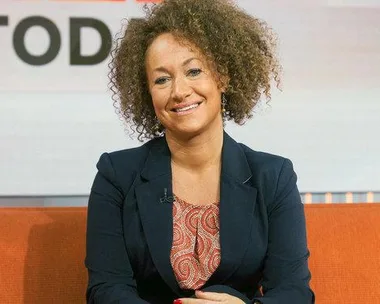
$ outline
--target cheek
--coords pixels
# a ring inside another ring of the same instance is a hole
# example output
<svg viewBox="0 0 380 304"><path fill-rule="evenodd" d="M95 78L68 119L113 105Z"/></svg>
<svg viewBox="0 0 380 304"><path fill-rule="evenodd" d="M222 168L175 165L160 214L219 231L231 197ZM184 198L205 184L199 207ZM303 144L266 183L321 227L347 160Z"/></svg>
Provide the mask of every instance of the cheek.
<svg viewBox="0 0 380 304"><path fill-rule="evenodd" d="M206 96L214 101L220 99L221 93L216 83L211 79L206 79L206 81L202 81L197 84L197 85L199 92L201 92Z"/></svg>
<svg viewBox="0 0 380 304"><path fill-rule="evenodd" d="M162 93L164 92L152 92L151 94L153 106L156 112L161 110L165 109L166 103L166 99L165 94Z"/></svg>
<svg viewBox="0 0 380 304"><path fill-rule="evenodd" d="M213 106L218 107L221 103L221 92L219 91L217 87L210 87L208 91L208 97L210 100Z"/></svg>

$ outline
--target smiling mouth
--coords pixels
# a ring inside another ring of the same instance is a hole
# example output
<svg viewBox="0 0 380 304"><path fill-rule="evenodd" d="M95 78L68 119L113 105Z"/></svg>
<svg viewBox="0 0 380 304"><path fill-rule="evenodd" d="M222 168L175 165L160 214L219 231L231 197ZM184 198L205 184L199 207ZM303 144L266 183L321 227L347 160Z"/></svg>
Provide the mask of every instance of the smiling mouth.
<svg viewBox="0 0 380 304"><path fill-rule="evenodd" d="M189 111L189 110L197 108L202 102L197 102L199 103L196 103L186 107L175 109L171 110L178 113Z"/></svg>

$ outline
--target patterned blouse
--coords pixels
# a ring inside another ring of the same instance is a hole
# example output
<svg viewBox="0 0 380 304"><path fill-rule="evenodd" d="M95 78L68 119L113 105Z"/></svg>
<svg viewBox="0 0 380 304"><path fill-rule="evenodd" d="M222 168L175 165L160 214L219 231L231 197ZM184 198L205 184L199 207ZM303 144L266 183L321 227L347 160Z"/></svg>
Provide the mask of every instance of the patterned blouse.
<svg viewBox="0 0 380 304"><path fill-rule="evenodd" d="M218 267L220 262L219 218L219 203L204 205L196 205L190 204L176 197L173 206L173 243L171 251L170 259L173 270L180 287L183 289L190 289L194 290L198 289L204 285Z"/></svg>

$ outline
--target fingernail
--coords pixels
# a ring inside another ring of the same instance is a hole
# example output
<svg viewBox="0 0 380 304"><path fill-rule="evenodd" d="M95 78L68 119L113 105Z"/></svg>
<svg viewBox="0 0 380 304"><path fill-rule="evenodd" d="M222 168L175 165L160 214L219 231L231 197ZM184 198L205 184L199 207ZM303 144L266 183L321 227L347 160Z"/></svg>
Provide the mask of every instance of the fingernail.
<svg viewBox="0 0 380 304"><path fill-rule="evenodd" d="M182 304L182 301L179 299L177 299L173 301L173 304Z"/></svg>

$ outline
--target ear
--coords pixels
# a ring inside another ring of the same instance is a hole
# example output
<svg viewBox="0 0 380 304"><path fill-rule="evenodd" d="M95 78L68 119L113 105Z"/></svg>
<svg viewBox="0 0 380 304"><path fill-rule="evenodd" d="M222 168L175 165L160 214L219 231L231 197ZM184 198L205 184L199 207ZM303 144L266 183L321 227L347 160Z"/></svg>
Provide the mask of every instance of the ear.
<svg viewBox="0 0 380 304"><path fill-rule="evenodd" d="M229 85L230 77L226 75L223 75L219 77L219 87L222 93L225 93L226 92Z"/></svg>

